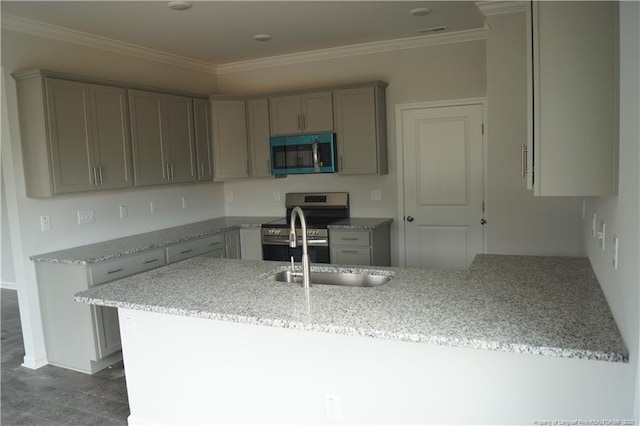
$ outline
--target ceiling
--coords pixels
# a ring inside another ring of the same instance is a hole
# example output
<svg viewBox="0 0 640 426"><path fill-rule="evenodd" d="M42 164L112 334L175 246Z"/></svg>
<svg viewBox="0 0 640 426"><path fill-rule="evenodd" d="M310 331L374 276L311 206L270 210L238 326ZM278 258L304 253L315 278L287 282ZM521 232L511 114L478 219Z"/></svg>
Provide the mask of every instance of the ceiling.
<svg viewBox="0 0 640 426"><path fill-rule="evenodd" d="M446 33L483 28L483 20L473 1L464 1L194 1L191 9L184 11L172 11L164 1L8 1L2 0L0 4L4 22L8 15L54 25L216 65L224 64L316 50L389 40L430 36L415 32L419 29L443 26L448 27ZM431 8L431 13L425 16L414 16L409 13L413 8ZM257 34L270 34L272 39L263 43L252 38Z"/></svg>

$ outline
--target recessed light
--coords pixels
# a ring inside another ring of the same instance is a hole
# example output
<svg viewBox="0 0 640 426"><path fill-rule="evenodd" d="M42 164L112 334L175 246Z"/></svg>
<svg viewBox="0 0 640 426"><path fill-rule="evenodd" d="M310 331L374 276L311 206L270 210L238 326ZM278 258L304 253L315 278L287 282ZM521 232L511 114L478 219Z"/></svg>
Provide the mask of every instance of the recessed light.
<svg viewBox="0 0 640 426"><path fill-rule="evenodd" d="M416 30L417 33L424 34L432 33L441 32L448 30L448 27L444 26L439 26L441 27L433 27L429 28L421 29Z"/></svg>
<svg viewBox="0 0 640 426"><path fill-rule="evenodd" d="M168 2L167 6L173 10L178 11L182 11L190 9L192 7L192 3L187 1L172 1Z"/></svg>
<svg viewBox="0 0 640 426"><path fill-rule="evenodd" d="M415 8L410 11L410 14L414 16L424 16L429 14L433 11L431 9L427 8Z"/></svg>
<svg viewBox="0 0 640 426"><path fill-rule="evenodd" d="M272 36L268 34L258 34L253 36L254 40L259 41L267 41L272 39Z"/></svg>

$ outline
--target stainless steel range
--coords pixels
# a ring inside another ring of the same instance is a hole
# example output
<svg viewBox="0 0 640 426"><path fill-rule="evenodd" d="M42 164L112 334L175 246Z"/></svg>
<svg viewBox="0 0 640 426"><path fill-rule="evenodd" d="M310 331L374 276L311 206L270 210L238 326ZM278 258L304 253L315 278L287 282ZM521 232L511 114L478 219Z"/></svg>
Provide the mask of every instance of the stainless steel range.
<svg viewBox="0 0 640 426"><path fill-rule="evenodd" d="M328 225L349 217L349 194L345 192L327 192L323 193L315 192L313 193L287 193L285 198L286 218L279 221L262 225L262 242L263 260L289 261L292 255L296 261L301 262L302 250L299 243L297 248L289 248L289 236L290 218L292 209L297 206L302 208L306 217L307 225L307 236L309 260L313 263L330 263ZM296 234L300 243L302 239L301 230L297 229Z"/></svg>

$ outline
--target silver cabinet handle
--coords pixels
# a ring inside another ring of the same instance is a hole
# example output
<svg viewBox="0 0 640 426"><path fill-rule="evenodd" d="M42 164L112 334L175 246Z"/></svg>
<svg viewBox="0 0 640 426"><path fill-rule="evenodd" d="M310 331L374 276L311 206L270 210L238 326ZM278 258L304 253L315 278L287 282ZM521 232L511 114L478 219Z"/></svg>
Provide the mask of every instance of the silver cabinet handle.
<svg viewBox="0 0 640 426"><path fill-rule="evenodd" d="M155 259L148 260L143 262L144 265L156 262L157 261L159 260L157 258Z"/></svg>
<svg viewBox="0 0 640 426"><path fill-rule="evenodd" d="M170 163L170 178L173 182L174 178L174 172L173 163Z"/></svg>
<svg viewBox="0 0 640 426"><path fill-rule="evenodd" d="M165 167L166 178L169 182L170 179L169 164L166 164Z"/></svg>
<svg viewBox="0 0 640 426"><path fill-rule="evenodd" d="M341 240L348 241L356 241L359 239L356 237L340 237Z"/></svg>
<svg viewBox="0 0 640 426"><path fill-rule="evenodd" d="M527 163L528 149L526 144L522 144L521 147L521 177L524 178L526 177L528 171L527 168Z"/></svg>
<svg viewBox="0 0 640 426"><path fill-rule="evenodd" d="M204 177L205 172L204 171L204 162L201 162L200 165L200 177Z"/></svg>
<svg viewBox="0 0 640 426"><path fill-rule="evenodd" d="M300 130L302 130L301 123L301 117L298 113L297 118L297 128Z"/></svg>
<svg viewBox="0 0 640 426"><path fill-rule="evenodd" d="M305 114L302 114L302 129L304 130L306 127L306 118Z"/></svg>
<svg viewBox="0 0 640 426"><path fill-rule="evenodd" d="M122 272L123 270L123 268L120 268L115 270L109 271L108 270L107 275L115 273Z"/></svg>
<svg viewBox="0 0 640 426"><path fill-rule="evenodd" d="M100 186L103 186L103 178L101 165L99 166L98 167L98 171Z"/></svg>
<svg viewBox="0 0 640 426"><path fill-rule="evenodd" d="M95 166L93 166L93 182L96 187L98 184L97 174L97 170Z"/></svg>
<svg viewBox="0 0 640 426"><path fill-rule="evenodd" d="M193 249L186 249L188 250L184 250L179 253L181 254L185 254L189 253L193 251Z"/></svg>
<svg viewBox="0 0 640 426"><path fill-rule="evenodd" d="M358 253L358 251L356 250L341 250L342 253Z"/></svg>
<svg viewBox="0 0 640 426"><path fill-rule="evenodd" d="M210 246L214 246L222 244L222 242L218 241L217 242L213 242L208 245Z"/></svg>

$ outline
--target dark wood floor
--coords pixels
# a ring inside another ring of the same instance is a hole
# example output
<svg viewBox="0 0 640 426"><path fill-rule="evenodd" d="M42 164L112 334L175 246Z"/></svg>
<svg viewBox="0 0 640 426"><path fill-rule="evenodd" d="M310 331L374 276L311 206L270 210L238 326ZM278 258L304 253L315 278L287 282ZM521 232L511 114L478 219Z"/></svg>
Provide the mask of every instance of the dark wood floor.
<svg viewBox="0 0 640 426"><path fill-rule="evenodd" d="M24 351L16 290L1 289L1 391L0 423L4 426L17 425L126 425L129 411L123 365L120 363L91 376L48 365L35 371L22 366Z"/></svg>

